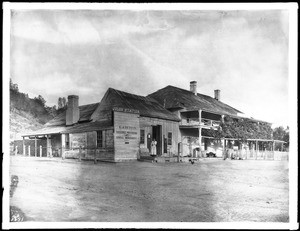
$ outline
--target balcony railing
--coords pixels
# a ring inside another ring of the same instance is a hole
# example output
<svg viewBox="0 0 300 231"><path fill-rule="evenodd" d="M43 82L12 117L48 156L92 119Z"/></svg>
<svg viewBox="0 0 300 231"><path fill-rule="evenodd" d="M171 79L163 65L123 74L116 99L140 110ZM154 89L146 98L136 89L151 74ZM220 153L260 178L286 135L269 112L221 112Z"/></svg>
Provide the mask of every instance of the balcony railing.
<svg viewBox="0 0 300 231"><path fill-rule="evenodd" d="M212 127L216 127L220 126L220 121L213 120L207 119L201 119L201 124L199 125L203 126Z"/></svg>
<svg viewBox="0 0 300 231"><path fill-rule="evenodd" d="M202 118L201 120L201 124L199 121L199 118L182 118L181 122L180 123L181 126L200 126L200 125L204 127L216 127L220 126L220 121L213 120L209 119Z"/></svg>
<svg viewBox="0 0 300 231"><path fill-rule="evenodd" d="M181 119L180 125L187 126L199 126L199 118L182 118L182 121Z"/></svg>

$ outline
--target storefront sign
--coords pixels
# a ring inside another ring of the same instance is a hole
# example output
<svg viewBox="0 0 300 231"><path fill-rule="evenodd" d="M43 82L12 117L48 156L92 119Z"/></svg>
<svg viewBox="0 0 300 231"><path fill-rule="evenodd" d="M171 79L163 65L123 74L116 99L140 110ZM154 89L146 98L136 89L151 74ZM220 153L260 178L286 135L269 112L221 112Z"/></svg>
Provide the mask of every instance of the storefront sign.
<svg viewBox="0 0 300 231"><path fill-rule="evenodd" d="M114 107L113 110L114 111L122 112L129 113L139 114L139 110L126 108L116 107Z"/></svg>
<svg viewBox="0 0 300 231"><path fill-rule="evenodd" d="M86 135L85 133L82 133L78 134L72 134L70 135L71 143L71 147L74 148L79 148L81 146L82 148L86 146Z"/></svg>
<svg viewBox="0 0 300 231"><path fill-rule="evenodd" d="M137 128L133 126L125 126L121 125L116 128L116 129L120 129L115 131L116 137L116 139L120 139L124 140L125 144L129 144L130 140L134 140L138 139L138 132L133 130L137 130Z"/></svg>

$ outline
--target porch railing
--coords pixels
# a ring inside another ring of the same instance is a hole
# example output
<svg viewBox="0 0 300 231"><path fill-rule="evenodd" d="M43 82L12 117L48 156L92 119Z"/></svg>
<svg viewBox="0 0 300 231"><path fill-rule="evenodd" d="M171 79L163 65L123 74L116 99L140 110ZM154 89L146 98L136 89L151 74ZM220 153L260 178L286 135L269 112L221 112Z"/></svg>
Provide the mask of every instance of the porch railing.
<svg viewBox="0 0 300 231"><path fill-rule="evenodd" d="M182 118L181 123L180 121L180 125L187 126L198 126L199 124L199 118Z"/></svg>
<svg viewBox="0 0 300 231"><path fill-rule="evenodd" d="M228 158L235 157L242 158L240 159L259 160L288 160L289 158L289 154L288 152L274 151L267 151L245 150L235 150L237 151L233 151L229 152L229 156Z"/></svg>
<svg viewBox="0 0 300 231"><path fill-rule="evenodd" d="M38 146L35 151L35 147L32 145L24 145L22 150L18 150L18 148L11 148L11 155L20 155L28 157L60 157L63 159L76 159L80 160L84 159L89 160L108 160L113 159L113 148L107 148L81 147L68 149L66 148L58 148Z"/></svg>
<svg viewBox="0 0 300 231"><path fill-rule="evenodd" d="M207 127L216 127L220 126L220 121L208 119L202 118L200 123L199 120L200 122L199 118L182 118L180 124L180 125L185 126L199 126L199 125Z"/></svg>

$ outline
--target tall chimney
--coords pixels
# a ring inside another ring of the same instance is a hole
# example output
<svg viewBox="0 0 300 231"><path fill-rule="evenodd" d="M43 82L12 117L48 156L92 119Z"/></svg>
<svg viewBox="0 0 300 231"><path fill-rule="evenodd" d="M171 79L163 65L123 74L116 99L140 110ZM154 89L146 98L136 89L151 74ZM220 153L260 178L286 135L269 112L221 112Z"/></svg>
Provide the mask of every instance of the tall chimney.
<svg viewBox="0 0 300 231"><path fill-rule="evenodd" d="M220 100L220 91L221 90L217 89L213 91L215 92L214 93L215 97L213 97L217 100Z"/></svg>
<svg viewBox="0 0 300 231"><path fill-rule="evenodd" d="M77 123L79 119L79 97L76 95L69 95L68 97L68 101L66 115L66 125L71 125Z"/></svg>
<svg viewBox="0 0 300 231"><path fill-rule="evenodd" d="M197 94L197 81L191 81L190 84L190 91L194 93L196 96Z"/></svg>

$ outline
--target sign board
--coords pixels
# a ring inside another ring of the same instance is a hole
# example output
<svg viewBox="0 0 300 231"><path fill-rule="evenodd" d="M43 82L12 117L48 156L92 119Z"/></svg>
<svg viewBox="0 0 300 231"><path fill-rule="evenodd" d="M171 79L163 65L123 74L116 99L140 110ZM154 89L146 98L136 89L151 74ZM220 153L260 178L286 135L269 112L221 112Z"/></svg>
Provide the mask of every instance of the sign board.
<svg viewBox="0 0 300 231"><path fill-rule="evenodd" d="M133 126L126 126L120 125L115 128L116 139L119 139L124 140L125 144L129 144L130 142L130 140L137 140L138 138L138 131L137 127Z"/></svg>
<svg viewBox="0 0 300 231"><path fill-rule="evenodd" d="M113 110L114 111L122 112L129 113L139 114L139 110L126 108L116 107L114 107Z"/></svg>
<svg viewBox="0 0 300 231"><path fill-rule="evenodd" d="M86 134L84 133L79 133L75 134L70 134L71 143L71 147L74 148L79 148L81 145L82 149L84 147L86 147Z"/></svg>

